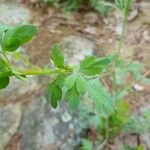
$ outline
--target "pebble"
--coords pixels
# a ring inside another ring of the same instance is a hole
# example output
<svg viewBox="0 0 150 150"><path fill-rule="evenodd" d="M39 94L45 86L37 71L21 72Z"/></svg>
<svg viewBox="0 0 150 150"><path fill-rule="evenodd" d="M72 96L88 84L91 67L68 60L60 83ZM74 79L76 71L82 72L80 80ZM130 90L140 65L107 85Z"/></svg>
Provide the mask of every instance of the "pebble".
<svg viewBox="0 0 150 150"><path fill-rule="evenodd" d="M135 9L131 11L128 17L128 21L132 21L135 20L138 15L138 13L139 13L137 9Z"/></svg>
<svg viewBox="0 0 150 150"><path fill-rule="evenodd" d="M68 112L65 112L61 117L62 121L66 123L70 121L71 121L72 117L71 116Z"/></svg>
<svg viewBox="0 0 150 150"><path fill-rule="evenodd" d="M142 85L138 84L134 84L133 87L135 90L140 92L144 90L144 87Z"/></svg>

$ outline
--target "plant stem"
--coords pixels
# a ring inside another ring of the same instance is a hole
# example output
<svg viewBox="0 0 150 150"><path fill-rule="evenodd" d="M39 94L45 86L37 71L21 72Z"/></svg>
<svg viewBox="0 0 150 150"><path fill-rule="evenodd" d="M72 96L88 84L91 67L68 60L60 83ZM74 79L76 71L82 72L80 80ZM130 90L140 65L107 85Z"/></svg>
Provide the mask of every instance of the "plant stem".
<svg viewBox="0 0 150 150"><path fill-rule="evenodd" d="M127 11L124 16L123 27L121 36L118 48L116 58L115 62L116 61L117 63L118 58L120 55L122 47L124 41L126 28L127 24L128 15L128 11Z"/></svg>
<svg viewBox="0 0 150 150"><path fill-rule="evenodd" d="M58 69L52 70L35 70L31 69L33 70L17 70L17 71L19 74L28 76L29 75L44 75L59 74L64 74L72 72L69 70ZM4 72L0 72L0 77L5 77L12 76L16 75L11 71L2 71Z"/></svg>
<svg viewBox="0 0 150 150"><path fill-rule="evenodd" d="M114 57L113 69L112 80L113 92L114 100L117 100L117 92L116 77L116 73L115 69L119 58L120 56L121 51L125 36L126 29L127 25L128 14L129 10L129 5L128 8L127 7L124 15L123 28L120 40L116 54L115 59Z"/></svg>

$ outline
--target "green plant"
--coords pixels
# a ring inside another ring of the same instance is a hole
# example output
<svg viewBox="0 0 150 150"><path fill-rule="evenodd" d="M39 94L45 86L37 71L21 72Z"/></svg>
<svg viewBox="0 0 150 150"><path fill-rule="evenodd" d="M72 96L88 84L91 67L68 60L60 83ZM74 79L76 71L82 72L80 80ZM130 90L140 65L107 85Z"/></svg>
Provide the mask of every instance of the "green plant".
<svg viewBox="0 0 150 150"><path fill-rule="evenodd" d="M101 147L100 149L104 148L108 141L112 141L115 137L121 134L128 134L132 133L136 134L140 134L144 132L150 131L149 120L149 113L150 111L142 112L143 113L139 116L135 115L136 114L131 114L129 105L125 100L124 102L124 97L130 93L131 92L133 92L132 86L135 81L137 82L141 82L145 81L149 82L149 79L146 78L141 74L142 70L142 65L138 62L136 61L128 62L122 58L120 56L121 51L126 31L127 23L127 19L129 8L131 4L131 0L125 1L127 0L115 0L115 3L118 8L123 12L124 19L122 35L121 34L120 40L117 51L113 58L112 66L112 70L109 70L108 73L105 73L99 76L102 78L106 76L111 80L112 84L112 98L114 106L114 111L113 113L104 111L100 112L101 113L94 111L90 101L83 104L81 106L79 110L79 116L83 124L82 127L84 128L88 128L96 130L97 135L97 139L94 143L91 149L92 150ZM91 144L91 141L87 139L86 142L81 142L81 149ZM143 149L142 146L139 146L136 148L125 147L124 149ZM98 88L100 89L104 88L101 83ZM94 84L98 84L98 80L96 80Z"/></svg>
<svg viewBox="0 0 150 150"><path fill-rule="evenodd" d="M18 48L30 40L31 40L34 35L36 35L37 31L35 27L31 25L21 25L13 26L1 25L0 28L0 83L0 89L4 89L9 84L9 80L12 76L22 80L30 76L44 75L50 78L48 83L47 96L53 108L56 108L61 99L65 99L65 100L73 110L79 110L82 118L80 119L85 119L87 116L87 126L93 126L94 123L95 128L97 128L99 133L104 136L100 140L101 142L110 140L121 132L124 131L130 133L132 129L132 125L138 124L136 119L133 121L132 117L129 117L129 109L127 104L123 102L120 102L129 91L132 91L131 84L135 81L147 80L141 73L141 65L137 62L133 62L129 63L122 59L120 55L125 34L127 23L127 18L131 0L114 0L119 9L123 12L124 20L122 36L121 36L117 52L112 55L108 55L104 57L99 58L95 56L89 56L84 59L76 66L71 66L65 63L64 56L58 44L54 44L51 48L51 68L47 67L41 67L35 66L28 62L26 68L29 67L30 68L26 69L15 66L9 58L13 56L22 60L22 58L20 58L20 54L17 50ZM100 79L107 76L112 85L112 89L107 89L99 79L100 75ZM143 114L145 118L145 123L142 119L137 120L147 125L148 113ZM130 76L131 81L127 82L126 80L122 80L127 76ZM89 142L84 140L83 145L89 145L92 147ZM136 126L136 133L138 132L140 127ZM80 149L86 149L84 146Z"/></svg>
<svg viewBox="0 0 150 150"><path fill-rule="evenodd" d="M0 56L0 89L5 88L9 83L9 79L13 76L19 79L27 78L30 75L44 75L48 76L50 75L54 75L54 79L49 81L47 95L49 98L52 106L55 108L57 107L57 104L63 96L72 108L77 108L80 101L80 97L84 95L84 93L88 92L90 97L96 103L96 107L98 111L102 107L109 111L113 111L113 106L111 98L109 94L99 93L98 89L95 88L90 81L90 79L88 79L91 75L94 76L98 74L104 70L111 64L112 58L108 57L98 58L95 56L91 56L87 57L81 62L79 66L70 66L65 64L63 55L58 44L54 44L51 49L51 63L54 69L46 68L42 68L33 66L32 68L28 69L17 68L9 59L8 56L9 54L13 54L21 45L29 41L37 32L35 27L31 25L18 25L14 27L10 26L5 26L1 25L0 28L1 45ZM94 88L95 92L91 92ZM63 90L63 95L62 93Z"/></svg>
<svg viewBox="0 0 150 150"><path fill-rule="evenodd" d="M43 0L44 3L50 4L56 6L60 6L64 13L65 12L76 11L82 6L88 5L89 6L95 10L102 15L105 15L103 16L107 15L107 14L112 6L112 4L111 3L106 1L107 0L63 0L65 1L57 0L58 1L54 0Z"/></svg>

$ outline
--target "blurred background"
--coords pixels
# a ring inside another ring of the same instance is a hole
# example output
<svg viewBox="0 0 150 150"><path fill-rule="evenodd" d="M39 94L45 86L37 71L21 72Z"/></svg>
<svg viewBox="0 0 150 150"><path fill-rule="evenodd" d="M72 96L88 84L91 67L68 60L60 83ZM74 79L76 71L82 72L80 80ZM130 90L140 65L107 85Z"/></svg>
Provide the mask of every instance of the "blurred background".
<svg viewBox="0 0 150 150"><path fill-rule="evenodd" d="M79 113L71 111L63 102L56 110L51 108L45 96L45 92L47 80L47 77L32 77L23 82L13 78L8 87L4 90L0 91L0 150L79 150L77 149L86 150L150 150L150 132L149 123L144 124L141 117L130 130L134 130L139 124L140 132L123 134L118 128L117 134L107 142L103 141L101 130L97 124L93 122L93 118L99 123L99 118L96 114L92 117L83 110ZM31 42L20 48L21 53L25 56L28 56L30 61L36 65L43 66L49 63L49 51L52 43L57 42L61 45L63 51L67 62L71 64L78 64L85 56L94 54L101 57L107 54L112 53L117 49L118 41L122 31L122 16L118 9L115 8L113 0L104 1L94 0L20 0L0 0L0 24L7 24L14 25L19 23L23 24L30 23L38 27L38 33ZM121 56L130 62L135 61L139 61L142 66L142 74L149 79L150 75L150 0L134 0L128 18L128 29L121 53ZM125 100L129 103L130 111L138 117L143 110L150 110L150 85L146 83L135 82L132 87L134 92L125 96ZM140 131L144 128L149 128L146 132ZM110 84L104 81L105 86ZM147 119L150 115L150 113L147 113ZM20 62L15 65L21 66Z"/></svg>

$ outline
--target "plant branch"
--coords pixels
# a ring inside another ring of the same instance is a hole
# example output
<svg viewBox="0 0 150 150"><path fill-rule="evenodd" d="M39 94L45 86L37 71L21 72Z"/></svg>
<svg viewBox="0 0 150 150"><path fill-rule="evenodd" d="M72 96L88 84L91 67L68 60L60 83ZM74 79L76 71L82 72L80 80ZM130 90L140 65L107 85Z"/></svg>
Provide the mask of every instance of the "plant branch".
<svg viewBox="0 0 150 150"><path fill-rule="evenodd" d="M117 60L120 55L122 47L124 41L127 24L128 12L127 10L124 16L123 27L121 36L118 48L116 58L115 62L116 60L117 62Z"/></svg>
<svg viewBox="0 0 150 150"><path fill-rule="evenodd" d="M39 70L37 69L33 70L34 69L30 70L15 70L22 75L27 75L25 76L34 75L44 75L59 74L64 74L69 73L72 71L70 70L56 69L52 70L48 69L50 70L41 70L43 69ZM4 72L0 72L0 77L2 77L15 76L15 74L11 71L2 71Z"/></svg>
<svg viewBox="0 0 150 150"><path fill-rule="evenodd" d="M113 69L112 78L112 82L113 90L113 94L115 101L117 98L117 91L116 78L116 74L115 70L118 60L118 59L120 55L123 43L125 38L125 34L127 26L127 23L128 19L127 21L128 17L129 9L130 5L128 5L128 6L125 10L124 14L123 27L121 36L120 40L116 54L115 58L114 59L113 67L112 71Z"/></svg>

